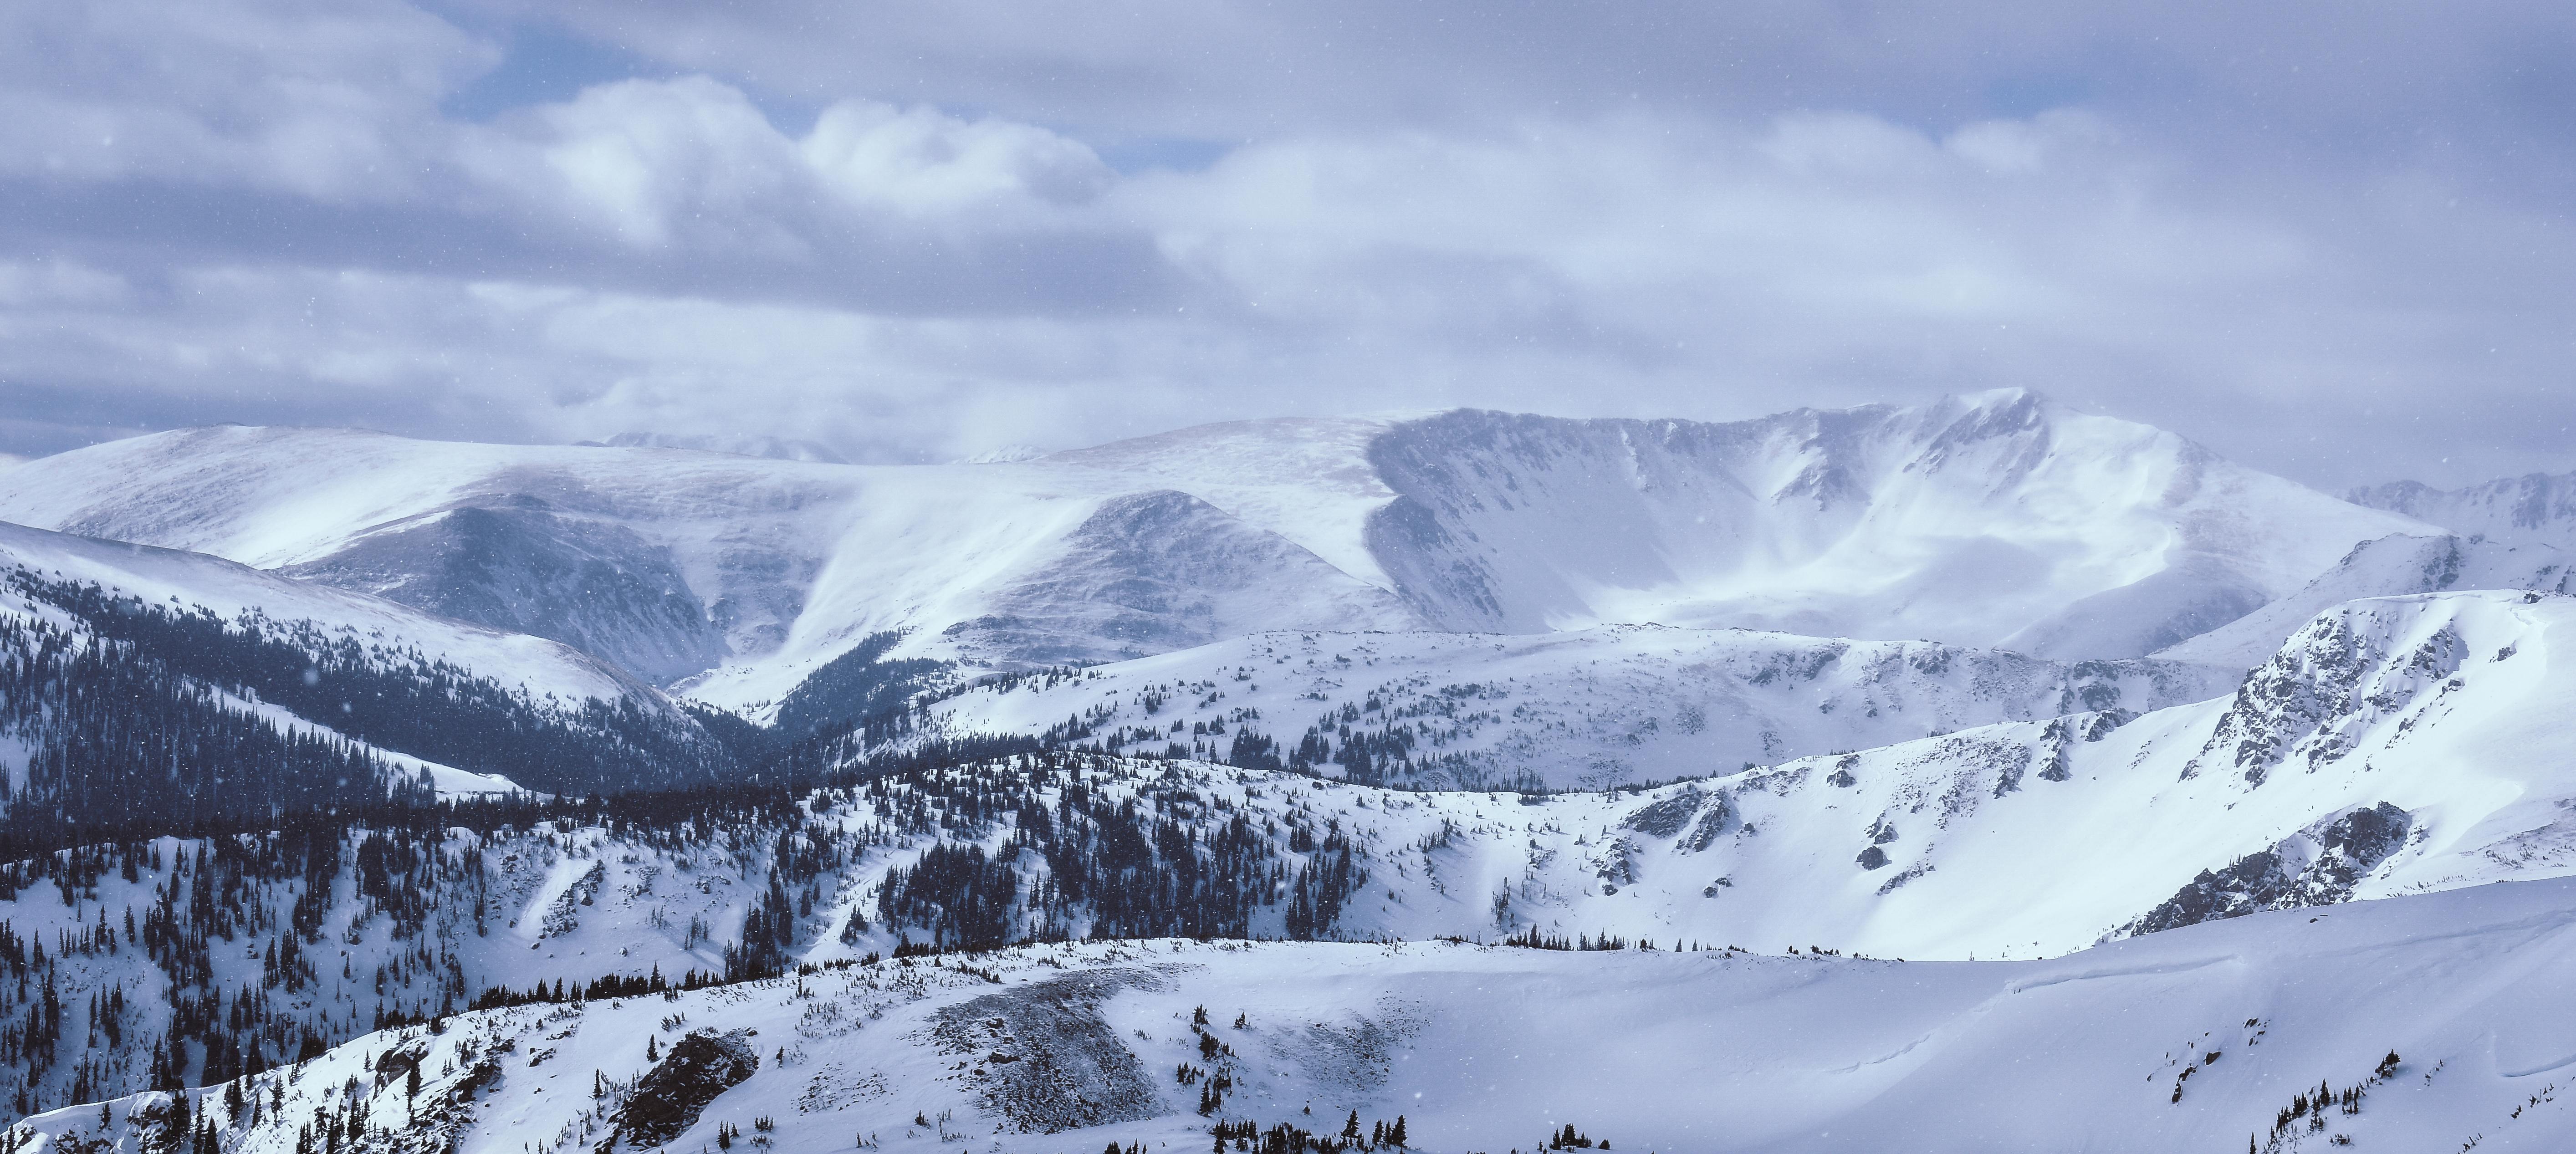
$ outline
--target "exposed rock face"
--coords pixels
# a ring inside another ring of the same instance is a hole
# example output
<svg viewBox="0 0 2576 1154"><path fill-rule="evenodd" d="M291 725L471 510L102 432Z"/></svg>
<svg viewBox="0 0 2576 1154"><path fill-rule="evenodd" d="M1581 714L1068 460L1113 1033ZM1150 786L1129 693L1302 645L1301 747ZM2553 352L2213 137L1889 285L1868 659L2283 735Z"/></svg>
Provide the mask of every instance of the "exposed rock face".
<svg viewBox="0 0 2576 1154"><path fill-rule="evenodd" d="M1677 849L1682 852L1701 852L1708 849L1733 828L1741 828L1741 821L1735 821L1734 809L1725 793L1719 793L1713 797L1713 804L1706 806L1688 835L1677 843Z"/></svg>
<svg viewBox="0 0 2576 1154"><path fill-rule="evenodd" d="M2406 628L2414 614L2408 606L2362 601L2318 617L2266 663L2249 674L2201 752L2182 772L2187 779L2209 769L2233 769L2251 786L2260 786L2275 769L2295 761L2311 768L2343 755L2363 731L2380 719L2416 705L2419 696L2457 672L2467 654L2457 631L2444 625L2417 636Z"/></svg>
<svg viewBox="0 0 2576 1154"><path fill-rule="evenodd" d="M1668 838L1678 835L1699 812L1705 800L1703 793L1695 787L1689 787L1673 796L1643 807L1628 816L1623 823L1625 828L1659 838Z"/></svg>
<svg viewBox="0 0 2576 1154"><path fill-rule="evenodd" d="M1142 1065L1100 1014L1102 1004L1124 988L1162 989L1168 984L1163 976L1146 969L1112 969L1013 987L942 1009L934 1020L933 1037L944 1054L973 1057L980 1071L984 1105L1024 1132L1048 1133L1153 1117L1164 1109Z"/></svg>
<svg viewBox="0 0 2576 1154"><path fill-rule="evenodd" d="M2127 934L2147 933L2268 910L2330 904L2350 899L2354 886L2404 845L2414 820L2408 812L2383 801L2372 807L2351 811L2310 832L2303 832L2215 871L2205 870L2173 897L2121 930Z"/></svg>
<svg viewBox="0 0 2576 1154"><path fill-rule="evenodd" d="M600 1147L603 1152L616 1149L620 1143L631 1150L667 1144L694 1125L706 1107L727 1090L752 1077L760 1062L744 1031L719 1034L699 1030L674 1043L660 1062L644 1075L619 1115L611 1139Z"/></svg>

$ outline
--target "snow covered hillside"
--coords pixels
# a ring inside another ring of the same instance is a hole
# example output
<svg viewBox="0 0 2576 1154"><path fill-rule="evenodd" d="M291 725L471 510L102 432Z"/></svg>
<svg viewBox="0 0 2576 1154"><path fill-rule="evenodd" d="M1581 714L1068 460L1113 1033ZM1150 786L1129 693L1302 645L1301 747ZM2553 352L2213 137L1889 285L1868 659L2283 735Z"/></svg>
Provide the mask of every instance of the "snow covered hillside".
<svg viewBox="0 0 2576 1154"><path fill-rule="evenodd" d="M12 822L41 818L115 827L221 813L383 802L387 789L426 776L434 792L471 793L509 789L514 779L547 790L645 787L704 780L729 765L727 751L687 711L623 671L558 643L428 616L393 602L279 577L217 558L0 524L0 770L7 772L0 805Z"/></svg>
<svg viewBox="0 0 2576 1154"><path fill-rule="evenodd" d="M1402 420L1280 420L1210 426L1029 460L922 467L858 467L669 449L435 444L345 430L228 427L156 434L32 461L0 484L0 519L204 552L575 645L731 709L780 700L804 678L872 636L901 632L897 654L1003 668L1132 659L1269 630L1454 630L1532 633L1619 623L1758 627L1824 636L2008 647L2055 658L2132 657L2172 644L2302 587L2361 541L2428 528L2231 465L2172 435L2004 391L1909 408L1806 411L1735 423L1561 419L1466 411Z"/></svg>
<svg viewBox="0 0 2576 1154"><path fill-rule="evenodd" d="M1201 762L1048 754L856 779L800 797L742 787L589 808L489 810L480 834L428 825L284 833L234 842L109 847L0 869L7 902L0 965L38 967L27 990L0 982L0 1058L45 1053L26 1086L36 1106L150 1086L157 1069L198 1081L285 1060L393 1017L434 1016L502 987L749 975L854 961L927 943L983 949L1015 942L1170 936L1269 939L1593 939L1812 948L1905 959L2032 958L2264 910L2349 906L2338 903L2576 873L2576 742L2564 710L2576 599L2483 593L2360 601L2318 617L2231 697L2136 715L2117 710L2006 724L1648 789L1537 795L1402 790ZM95 996L123 1007L87 1044L42 1020L42 990L77 1008ZM218 995L251 1034L190 1009ZM2227 967L2251 998L2275 979Z"/></svg>
<svg viewBox="0 0 2576 1154"><path fill-rule="evenodd" d="M2305 587L2225 625L2160 651L2157 657L2242 669L2262 662L2313 615L2335 605L2362 598L2464 590L2518 590L2576 594L2576 558L2554 545L2449 535L2437 536L2394 535L2362 544Z"/></svg>
<svg viewBox="0 0 2576 1154"><path fill-rule="evenodd" d="M41 530L0 521L0 570L27 570L43 580L93 584L153 603L177 603L203 609L229 620L248 612L279 620L309 621L330 631L429 654L533 696L657 698L621 669L554 642L436 617L381 599L285 578L212 556Z"/></svg>
<svg viewBox="0 0 2576 1154"><path fill-rule="evenodd" d="M1846 754L1816 756L1646 791L1533 796L1376 790L1176 762L1164 790L1202 825L1241 812L1263 822L1291 823L1283 804L1351 840L1370 876L1336 923L1342 933L1616 932L1633 937L1718 939L1773 948L1803 941L1909 958L2058 954L2103 938L2266 908L2320 903L2576 871L2576 726L2557 705L2576 691L2557 656L2576 643L2576 598L2481 592L2372 600L2339 607L2313 620L2231 696L2139 714L2119 708L1974 728ZM977 843L1000 853L1011 834L997 823Z"/></svg>
<svg viewBox="0 0 2576 1154"><path fill-rule="evenodd" d="M1440 943L1402 945L1146 942L1039 945L961 958L889 960L689 993L527 1005L379 1032L298 1065L206 1089L65 1108L19 1122L8 1141L28 1154L194 1146L250 1154L345 1148L496 1154L751 1147L763 1152L1200 1150L1239 1134L1244 1150L1389 1149L1400 1118L1405 1149L1451 1152L1553 1149L1566 1137L1621 1151L2086 1150L2564 1150L2574 1143L2576 882L2549 881L2242 919L2032 962L1932 963L1674 950L1577 952Z"/></svg>
<svg viewBox="0 0 2576 1154"><path fill-rule="evenodd" d="M936 701L882 748L904 750L929 739L979 734L1044 735L1052 745L1113 753L1174 754L1247 766L1312 768L1346 778L1432 788L1478 788L1512 783L1589 788L1708 775L1808 754L1845 751L2006 720L2039 720L2082 711L2146 711L2225 695L2241 680L2240 669L2145 660L2056 663L2007 652L1920 642L1847 642L1750 631L1613 626L1541 635L1270 633L1061 675L993 678Z"/></svg>

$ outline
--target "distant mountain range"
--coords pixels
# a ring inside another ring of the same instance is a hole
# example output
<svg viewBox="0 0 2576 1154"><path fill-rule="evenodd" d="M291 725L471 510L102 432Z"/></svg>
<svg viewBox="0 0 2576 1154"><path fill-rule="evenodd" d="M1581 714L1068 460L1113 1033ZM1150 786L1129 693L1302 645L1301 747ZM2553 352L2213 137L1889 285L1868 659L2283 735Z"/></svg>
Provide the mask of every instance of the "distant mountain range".
<svg viewBox="0 0 2576 1154"><path fill-rule="evenodd" d="M14 473L0 500L0 521L214 554L494 627L559 639L727 708L777 700L813 670L881 631L903 634L895 653L997 669L1138 658L1265 630L1430 630L1524 634L1623 623L1756 628L1816 636L2003 647L2050 659L2134 658L2186 640L2304 588L2364 540L2442 531L2230 464L2172 435L2006 391L1914 407L1800 412L1744 422L1573 420L1466 411L1402 421L1282 420L1211 426L1023 461L919 467L842 466L695 451L451 445L340 430L221 428L152 435L49 457Z"/></svg>

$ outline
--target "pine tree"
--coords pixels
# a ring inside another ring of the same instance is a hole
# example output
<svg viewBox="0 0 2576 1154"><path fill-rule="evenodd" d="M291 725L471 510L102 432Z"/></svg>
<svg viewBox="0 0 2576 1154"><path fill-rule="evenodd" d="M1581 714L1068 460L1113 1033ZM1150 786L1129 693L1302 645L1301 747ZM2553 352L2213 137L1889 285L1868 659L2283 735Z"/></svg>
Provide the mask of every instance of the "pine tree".
<svg viewBox="0 0 2576 1154"><path fill-rule="evenodd" d="M1410 1148L1406 1130L1406 1120L1404 1116L1399 1115L1392 1127L1388 1136L1390 1142L1399 1148Z"/></svg>

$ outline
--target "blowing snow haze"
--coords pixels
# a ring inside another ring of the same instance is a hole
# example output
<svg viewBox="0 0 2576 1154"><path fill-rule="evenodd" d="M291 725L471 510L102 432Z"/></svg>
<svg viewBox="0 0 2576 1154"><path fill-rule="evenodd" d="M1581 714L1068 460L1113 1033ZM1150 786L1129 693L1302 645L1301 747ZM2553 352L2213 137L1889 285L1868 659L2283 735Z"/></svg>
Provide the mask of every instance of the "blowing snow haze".
<svg viewBox="0 0 2576 1154"><path fill-rule="evenodd" d="M778 1154L1232 1150L1237 1153L2576 1149L2576 721L2576 393L2569 381L2576 19L2538 5L2179 7L2132 15L2029 6L1130 6L387 2L106 3L0 13L0 667L0 1099L8 1154Z"/></svg>

